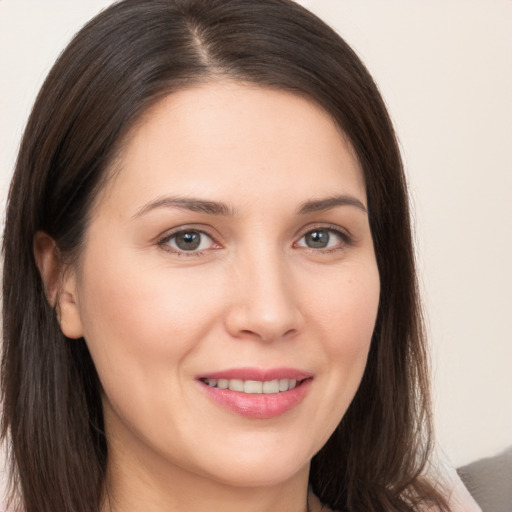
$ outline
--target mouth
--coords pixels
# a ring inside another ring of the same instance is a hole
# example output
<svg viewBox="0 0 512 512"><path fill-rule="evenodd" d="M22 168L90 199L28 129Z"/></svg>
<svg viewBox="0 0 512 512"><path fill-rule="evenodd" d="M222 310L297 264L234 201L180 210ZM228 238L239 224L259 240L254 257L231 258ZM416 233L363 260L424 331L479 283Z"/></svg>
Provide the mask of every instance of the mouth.
<svg viewBox="0 0 512 512"><path fill-rule="evenodd" d="M282 415L298 406L306 396L308 392L314 376L309 373L291 369L282 369L264 370L241 368L243 369L234 369L198 377L201 388L214 403L231 412L248 418L267 419Z"/></svg>
<svg viewBox="0 0 512 512"><path fill-rule="evenodd" d="M264 381L254 380L228 379L217 379L211 378L209 379L199 379L205 384L210 387L221 389L228 389L232 391L241 392L247 394L273 394L285 392L294 389L306 379L301 380L284 378Z"/></svg>

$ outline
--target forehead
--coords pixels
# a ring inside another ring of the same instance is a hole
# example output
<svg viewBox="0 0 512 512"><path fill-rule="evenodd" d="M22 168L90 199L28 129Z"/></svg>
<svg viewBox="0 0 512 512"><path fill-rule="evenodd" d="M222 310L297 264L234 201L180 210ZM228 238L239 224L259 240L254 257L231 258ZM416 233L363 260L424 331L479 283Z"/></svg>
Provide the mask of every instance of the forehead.
<svg viewBox="0 0 512 512"><path fill-rule="evenodd" d="M123 142L110 188L110 193L120 193L132 202L149 200L156 194L168 193L209 197L230 202L235 198L242 201L269 199L276 192L296 193L325 196L337 193L351 193L365 198L365 191L363 175L353 148L329 114L312 101L291 93L232 81L223 81L199 85L172 93L150 108L132 128Z"/></svg>

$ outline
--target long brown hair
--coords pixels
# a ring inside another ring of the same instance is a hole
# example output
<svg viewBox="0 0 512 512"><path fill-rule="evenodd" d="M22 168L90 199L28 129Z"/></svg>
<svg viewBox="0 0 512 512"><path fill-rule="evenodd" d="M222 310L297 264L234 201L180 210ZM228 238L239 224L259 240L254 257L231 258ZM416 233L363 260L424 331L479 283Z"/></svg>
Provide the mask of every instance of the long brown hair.
<svg viewBox="0 0 512 512"><path fill-rule="evenodd" d="M417 290L406 187L397 141L383 101L369 73L350 47L327 25L291 0L124 0L103 11L77 34L53 67L38 96L24 134L9 195L4 241L2 399L3 403L2 436L10 441L12 495L19 492L24 512L99 512L108 457L100 398L101 385L84 340L67 340L60 330L55 311L47 302L32 250L35 232L44 231L55 240L60 254L70 262L80 253L91 205L127 132L138 117L160 98L188 85L224 77L287 91L310 98L329 112L351 141L364 172L372 233L381 282L381 299L366 369L359 389L342 422L311 463L310 484L320 499L334 509L352 511L413 511L418 503L446 506L443 497L423 475L432 442L426 352Z"/></svg>

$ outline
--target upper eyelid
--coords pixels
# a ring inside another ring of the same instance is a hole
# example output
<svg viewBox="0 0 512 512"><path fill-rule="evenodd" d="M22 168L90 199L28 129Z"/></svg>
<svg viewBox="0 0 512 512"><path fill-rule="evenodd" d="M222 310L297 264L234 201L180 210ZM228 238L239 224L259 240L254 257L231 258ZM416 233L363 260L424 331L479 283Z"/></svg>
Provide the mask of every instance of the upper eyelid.
<svg viewBox="0 0 512 512"><path fill-rule="evenodd" d="M338 225L326 223L314 223L302 228L296 233L295 238L300 239L308 233L315 230L315 229L320 230L332 231L339 234L343 237L352 240L353 236L349 230Z"/></svg>
<svg viewBox="0 0 512 512"><path fill-rule="evenodd" d="M205 235L209 237L218 244L217 237L208 230L203 227L199 227L192 225L186 225L173 228L165 231L156 237L156 242L161 243L179 234L184 232L191 231L197 232Z"/></svg>

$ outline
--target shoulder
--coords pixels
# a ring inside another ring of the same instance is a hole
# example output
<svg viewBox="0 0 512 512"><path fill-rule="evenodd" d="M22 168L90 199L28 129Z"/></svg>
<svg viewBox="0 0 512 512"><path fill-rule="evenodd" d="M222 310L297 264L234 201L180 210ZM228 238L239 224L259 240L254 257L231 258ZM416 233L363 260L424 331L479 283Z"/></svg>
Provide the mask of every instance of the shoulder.
<svg viewBox="0 0 512 512"><path fill-rule="evenodd" d="M449 475L445 475L446 483L442 486L447 489L447 499L450 508L450 512L482 512L482 511L462 482L455 471L449 473ZM309 500L309 504L310 512L337 512L322 504L318 498L310 491ZM442 512L436 507L429 506L420 509L420 512Z"/></svg>
<svg viewBox="0 0 512 512"><path fill-rule="evenodd" d="M445 482L444 486L446 490L446 497L450 507L450 512L482 512L482 511L467 489L455 470L445 466L444 471L443 479ZM425 512L438 512L438 509L426 509Z"/></svg>

